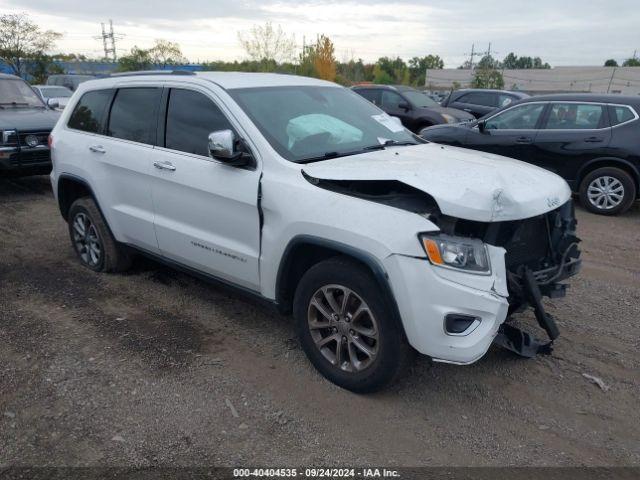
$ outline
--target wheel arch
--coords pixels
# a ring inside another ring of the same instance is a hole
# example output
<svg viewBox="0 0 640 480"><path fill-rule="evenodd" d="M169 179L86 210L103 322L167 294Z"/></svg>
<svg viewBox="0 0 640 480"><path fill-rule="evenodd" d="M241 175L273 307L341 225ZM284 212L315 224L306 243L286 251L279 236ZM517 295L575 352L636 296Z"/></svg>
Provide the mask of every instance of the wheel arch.
<svg viewBox="0 0 640 480"><path fill-rule="evenodd" d="M576 178L575 191L579 192L583 181L586 176L593 171L599 168L608 167L618 168L630 174L636 186L636 197L640 196L640 173L634 164L627 160L614 157L602 157L591 160L581 167Z"/></svg>
<svg viewBox="0 0 640 480"><path fill-rule="evenodd" d="M353 246L335 241L308 235L299 235L290 240L285 249L278 270L276 280L276 302L281 313L289 314L292 310L293 298L297 284L307 270L321 261L337 256L347 257L362 265L371 272L374 279L383 292L385 302L393 313L395 319L400 325L404 332L398 307L389 282L387 273L382 264L376 257L365 251Z"/></svg>
<svg viewBox="0 0 640 480"><path fill-rule="evenodd" d="M68 216L69 210L74 201L82 197L88 196L92 198L106 222L106 219L102 211L99 203L91 187L88 182L80 177L70 174L61 174L58 179L57 196L60 212L65 221L68 220Z"/></svg>

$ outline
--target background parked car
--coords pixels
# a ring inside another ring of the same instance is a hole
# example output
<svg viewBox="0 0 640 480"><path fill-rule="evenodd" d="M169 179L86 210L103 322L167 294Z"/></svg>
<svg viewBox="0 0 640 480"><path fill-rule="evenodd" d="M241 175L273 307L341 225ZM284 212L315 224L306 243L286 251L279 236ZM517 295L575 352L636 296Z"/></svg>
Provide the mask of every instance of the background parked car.
<svg viewBox="0 0 640 480"><path fill-rule="evenodd" d="M450 108L444 108L424 93L410 87L403 86L375 85L353 86L353 90L382 109L388 114L399 118L405 127L416 133L425 127L447 123L467 122L474 119L473 115L463 111Z"/></svg>
<svg viewBox="0 0 640 480"><path fill-rule="evenodd" d="M60 86L34 85L33 87L46 103L50 101L58 104L58 107L62 109L66 106L73 92L66 87Z"/></svg>
<svg viewBox="0 0 640 480"><path fill-rule="evenodd" d="M47 105L28 83L16 76L0 74L0 176L7 173L32 174L48 173L51 169L50 151L48 145L48 137L60 114L52 110Z"/></svg>
<svg viewBox="0 0 640 480"><path fill-rule="evenodd" d="M92 75L61 74L57 74L55 75L50 75L47 80L46 85L55 86L62 86L67 88L71 90L71 91L75 91L79 84L85 81L91 80L96 78L96 76Z"/></svg>
<svg viewBox="0 0 640 480"><path fill-rule="evenodd" d="M543 167L560 175L568 182L573 191L579 193L581 202L590 212L612 215L626 211L638 197L640 177L640 97L628 97L616 95L576 94L559 94L527 98L469 124L430 127L421 132L421 137L434 142L462 146L515 158Z"/></svg>
<svg viewBox="0 0 640 480"><path fill-rule="evenodd" d="M530 98L528 94L522 92L501 90L481 89L460 89L452 92L440 102L442 106L463 110L472 114L477 118L481 117L499 108L507 106L514 102L526 98Z"/></svg>

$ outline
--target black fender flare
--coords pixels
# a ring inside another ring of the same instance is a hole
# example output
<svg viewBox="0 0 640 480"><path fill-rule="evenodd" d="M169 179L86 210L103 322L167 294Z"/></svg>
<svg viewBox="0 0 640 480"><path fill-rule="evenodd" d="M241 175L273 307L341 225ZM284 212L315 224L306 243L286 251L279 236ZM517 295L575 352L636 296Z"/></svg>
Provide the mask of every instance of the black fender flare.
<svg viewBox="0 0 640 480"><path fill-rule="evenodd" d="M299 245L311 245L326 248L355 259L362 263L370 269L376 281L382 290L386 303L393 313L394 319L398 323L404 335L404 328L398 306L389 281L389 277L380 260L364 250L337 241L305 234L300 234L292 238L285 248L278 269L276 280L276 303L281 309L284 305L284 295L285 273L288 269L292 251Z"/></svg>

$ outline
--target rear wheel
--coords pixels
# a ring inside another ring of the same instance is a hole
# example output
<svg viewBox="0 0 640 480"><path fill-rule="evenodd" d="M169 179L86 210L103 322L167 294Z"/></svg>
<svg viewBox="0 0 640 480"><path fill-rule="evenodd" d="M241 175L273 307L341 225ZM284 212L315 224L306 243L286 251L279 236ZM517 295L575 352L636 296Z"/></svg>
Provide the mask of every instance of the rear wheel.
<svg viewBox="0 0 640 480"><path fill-rule="evenodd" d="M302 347L313 365L328 379L341 387L360 393L376 391L391 383L401 372L411 353L398 322L386 304L381 290L369 272L359 264L343 258L334 258L317 264L307 271L299 283L294 300L294 315Z"/></svg>
<svg viewBox="0 0 640 480"><path fill-rule="evenodd" d="M90 197L84 197L74 201L69 209L68 222L69 232L72 244L82 264L94 271L117 272L126 270L131 264L130 255L116 242L107 226L105 221L95 203Z"/></svg>
<svg viewBox="0 0 640 480"><path fill-rule="evenodd" d="M636 197L636 187L633 179L626 171L613 167L604 167L595 170L586 175L581 184L580 189L580 199L583 206L588 210L596 214L609 215L614 215L622 213L628 209L633 203Z"/></svg>

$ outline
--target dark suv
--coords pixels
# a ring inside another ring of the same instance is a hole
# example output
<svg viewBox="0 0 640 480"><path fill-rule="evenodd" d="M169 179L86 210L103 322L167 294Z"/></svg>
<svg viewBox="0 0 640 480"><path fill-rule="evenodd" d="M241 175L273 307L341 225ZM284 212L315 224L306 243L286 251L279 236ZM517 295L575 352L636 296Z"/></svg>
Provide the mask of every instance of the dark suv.
<svg viewBox="0 0 640 480"><path fill-rule="evenodd" d="M462 89L451 92L441 103L442 106L463 110L479 118L498 109L509 105L519 100L530 97L527 93L513 91L484 89Z"/></svg>
<svg viewBox="0 0 640 480"><path fill-rule="evenodd" d="M48 145L48 136L58 120L59 114L42 101L41 97L23 80L13 75L0 74L0 175L12 172L20 174L39 174L48 173L51 169L50 151Z"/></svg>
<svg viewBox="0 0 640 480"><path fill-rule="evenodd" d="M576 94L560 94L534 97L512 104L469 124L431 127L422 131L419 135L430 141L481 150L529 162L557 173L566 180L574 192L579 193L581 202L589 211L600 214L613 215L626 211L638 197L640 177L640 97L628 97L617 95Z"/></svg>
<svg viewBox="0 0 640 480"><path fill-rule="evenodd" d="M410 87L405 86L373 85L353 86L353 90L376 105L390 115L399 118L404 126L415 133L428 126L450 123L468 122L474 120L474 116L464 111L442 107L426 94Z"/></svg>

